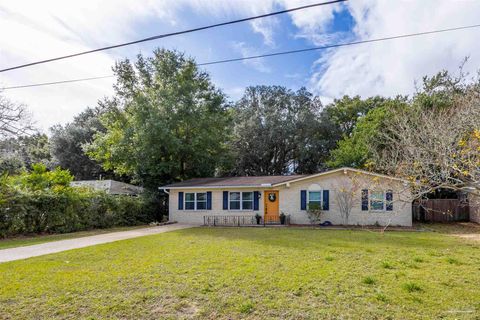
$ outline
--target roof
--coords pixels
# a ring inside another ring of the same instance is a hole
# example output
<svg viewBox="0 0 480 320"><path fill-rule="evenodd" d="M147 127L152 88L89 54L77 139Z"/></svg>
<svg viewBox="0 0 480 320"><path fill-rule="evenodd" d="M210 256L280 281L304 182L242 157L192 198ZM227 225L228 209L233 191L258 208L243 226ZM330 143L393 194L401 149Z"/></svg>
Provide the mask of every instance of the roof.
<svg viewBox="0 0 480 320"><path fill-rule="evenodd" d="M344 172L348 171L369 175L386 179L399 181L404 182L408 182L407 180L395 177L368 171L353 168L347 167L344 167L336 169L327 171L319 173L307 175L305 175L296 179L288 181L288 183L291 183L308 179L327 175L339 172ZM286 183L287 182L283 183L279 183L272 185L274 186L278 186Z"/></svg>
<svg viewBox="0 0 480 320"><path fill-rule="evenodd" d="M220 187L263 187L283 183L288 181L298 179L308 175L286 175L284 176L243 176L235 177L213 178L201 178L191 179L180 182L167 185L160 187L163 189L179 188L200 187L211 187L215 188Z"/></svg>
<svg viewBox="0 0 480 320"><path fill-rule="evenodd" d="M143 192L143 188L129 184L113 180L79 180L77 181L73 181L69 184L73 187L88 187L97 190L102 190L110 194L118 194L135 195L139 194Z"/></svg>
<svg viewBox="0 0 480 320"><path fill-rule="evenodd" d="M346 167L336 169L314 174L302 175L267 176L248 176L236 177L214 178L199 178L187 180L180 182L167 185L160 187L160 189L171 189L194 188L210 188L233 187L274 187L303 180L327 175L339 172L344 172L349 171L364 174L371 175L382 178L406 182L406 180L390 176L367 171Z"/></svg>

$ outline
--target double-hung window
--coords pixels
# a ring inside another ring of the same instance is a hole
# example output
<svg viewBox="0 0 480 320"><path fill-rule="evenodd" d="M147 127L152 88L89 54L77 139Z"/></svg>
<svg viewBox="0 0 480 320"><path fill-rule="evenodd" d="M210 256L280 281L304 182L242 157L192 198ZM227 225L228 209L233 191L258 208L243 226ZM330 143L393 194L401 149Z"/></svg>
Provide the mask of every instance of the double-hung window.
<svg viewBox="0 0 480 320"><path fill-rule="evenodd" d="M309 191L308 194L308 208L311 209L321 209L322 207L322 192L320 191Z"/></svg>
<svg viewBox="0 0 480 320"><path fill-rule="evenodd" d="M253 192L230 192L229 195L229 209L232 210L253 210Z"/></svg>
<svg viewBox="0 0 480 320"><path fill-rule="evenodd" d="M186 193L185 196L185 209L188 210L206 210L207 208L207 194L205 193Z"/></svg>
<svg viewBox="0 0 480 320"><path fill-rule="evenodd" d="M385 193L382 191L371 191L370 198L370 210L375 211L383 211L385 208Z"/></svg>

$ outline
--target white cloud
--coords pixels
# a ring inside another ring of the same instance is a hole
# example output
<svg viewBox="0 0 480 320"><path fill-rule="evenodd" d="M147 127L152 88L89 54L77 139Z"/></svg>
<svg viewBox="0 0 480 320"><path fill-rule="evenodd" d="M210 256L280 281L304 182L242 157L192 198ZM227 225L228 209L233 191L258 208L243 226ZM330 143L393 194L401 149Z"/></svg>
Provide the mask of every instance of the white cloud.
<svg viewBox="0 0 480 320"><path fill-rule="evenodd" d="M0 68L12 66L131 40L150 35L142 33L141 25L146 21L158 21L159 25L172 27L176 30L193 26L181 19L184 9L191 9L194 13L211 17L211 23L225 21L234 18L241 18L273 11L276 4L275 0L266 1L248 0L244 1L200 0L146 0L140 1L126 0L78 1L50 0L37 1L18 0L0 2L0 29L2 33L0 40ZM40 128L44 130L56 123L64 123L71 120L73 116L88 106L96 104L97 100L112 93L112 78L68 85L63 85L3 91L4 95L11 99L27 104L31 110ZM26 68L0 74L0 87L8 86L97 76L111 74L111 68L116 60L138 52L142 46L133 46L128 48L97 53L71 59ZM253 31L260 34L267 45L274 45L273 31L277 23L275 17L250 22ZM269 70L260 61L247 63L265 73ZM245 54L253 50L246 46L242 46L238 49Z"/></svg>
<svg viewBox="0 0 480 320"><path fill-rule="evenodd" d="M236 51L238 52L244 57L259 55L260 53L254 48L247 45L246 43L242 42L233 42L232 44L232 48ZM243 64L251 67L260 72L267 73L271 72L271 69L265 64L264 59L265 58L256 58L258 59L254 59L246 60L242 61Z"/></svg>
<svg viewBox="0 0 480 320"><path fill-rule="evenodd" d="M409 94L414 93L414 80L420 80L423 75L431 75L443 69L455 72L465 55L471 57L465 69L472 72L479 68L480 58L479 52L480 46L477 35L480 30L465 30L460 31L373 43L341 48L330 51L316 63L310 82L312 88L319 94L330 97L338 97L344 94L368 96L378 94L386 95ZM447 28L478 23L480 16L480 2L472 1L384 1L348 1L348 8L355 21L355 35L358 40Z"/></svg>
<svg viewBox="0 0 480 320"><path fill-rule="evenodd" d="M0 68L29 62L148 36L141 25L147 21L156 23L163 29L177 30L194 26L182 18L187 10L206 17L213 23L309 4L318 0L247 0L241 1L205 0L125 0L73 1L55 0L33 1L26 0L0 1ZM466 55L471 56L466 71L475 71L480 63L480 43L476 41L478 29L346 47L322 52L319 59L313 66L309 81L311 89L321 96L331 98L346 94L367 96L377 94L395 95L413 93L414 81L426 74L432 74L441 69L455 70ZM365 0L324 6L293 12L287 15L298 29L293 37L306 39L316 45L344 41L345 33L331 33L332 21L337 13L348 10L352 16L355 24L353 39L366 39L478 23L480 16L480 2L440 0L409 1ZM6 97L28 104L41 128L45 129L58 122L65 123L87 106L96 104L97 100L112 93L112 78L74 84L4 91ZM141 45L119 50L113 50L0 74L0 86L52 81L110 74L115 60L139 52ZM275 36L281 29L279 16L249 22L252 30L260 35L267 46L275 47ZM232 45L242 56L265 52L240 42ZM271 71L262 59L243 62L261 72Z"/></svg>

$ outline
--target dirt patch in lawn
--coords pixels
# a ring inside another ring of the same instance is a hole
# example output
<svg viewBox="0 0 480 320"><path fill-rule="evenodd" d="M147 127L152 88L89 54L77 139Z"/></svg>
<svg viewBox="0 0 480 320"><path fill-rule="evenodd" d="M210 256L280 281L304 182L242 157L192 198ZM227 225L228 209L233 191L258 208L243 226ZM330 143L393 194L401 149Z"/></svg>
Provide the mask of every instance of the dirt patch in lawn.
<svg viewBox="0 0 480 320"><path fill-rule="evenodd" d="M437 232L439 233L446 234L457 237L469 240L476 241L480 242L480 224L475 223L471 222L460 222L456 223L444 223L424 224L420 224L418 227L427 231Z"/></svg>

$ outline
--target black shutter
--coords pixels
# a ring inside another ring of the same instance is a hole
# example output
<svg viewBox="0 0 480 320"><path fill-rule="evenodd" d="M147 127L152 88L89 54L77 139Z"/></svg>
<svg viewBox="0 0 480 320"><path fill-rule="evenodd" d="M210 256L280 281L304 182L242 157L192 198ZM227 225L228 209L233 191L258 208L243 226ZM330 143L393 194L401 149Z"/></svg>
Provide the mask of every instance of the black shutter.
<svg viewBox="0 0 480 320"><path fill-rule="evenodd" d="M228 210L228 191L223 191L223 210Z"/></svg>
<svg viewBox="0 0 480 320"><path fill-rule="evenodd" d="M327 211L329 210L329 190L323 190L323 206L322 210Z"/></svg>
<svg viewBox="0 0 480 320"><path fill-rule="evenodd" d="M179 192L178 195L178 210L183 210L183 199L184 194L183 192Z"/></svg>
<svg viewBox="0 0 480 320"><path fill-rule="evenodd" d="M393 191L391 190L387 190L386 195L386 210L389 211L393 211Z"/></svg>
<svg viewBox="0 0 480 320"><path fill-rule="evenodd" d="M212 192L208 191L207 194L207 201L206 208L207 210L211 210L212 208Z"/></svg>
<svg viewBox="0 0 480 320"><path fill-rule="evenodd" d="M253 207L254 211L258 211L259 209L259 197L260 195L258 191L254 191L254 200Z"/></svg>
<svg viewBox="0 0 480 320"><path fill-rule="evenodd" d="M361 199L361 210L364 211L368 211L368 189L364 189L362 190Z"/></svg>
<svg viewBox="0 0 480 320"><path fill-rule="evenodd" d="M301 190L301 210L306 210L307 208L307 197L306 190Z"/></svg>

